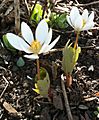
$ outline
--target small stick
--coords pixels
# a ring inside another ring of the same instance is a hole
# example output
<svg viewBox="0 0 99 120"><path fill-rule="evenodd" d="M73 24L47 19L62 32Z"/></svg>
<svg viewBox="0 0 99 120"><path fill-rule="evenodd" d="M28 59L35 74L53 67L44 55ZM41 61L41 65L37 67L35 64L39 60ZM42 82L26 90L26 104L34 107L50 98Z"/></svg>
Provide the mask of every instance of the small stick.
<svg viewBox="0 0 99 120"><path fill-rule="evenodd" d="M3 81L4 79L6 83L7 83L3 91L0 96L1 99L3 95L7 88L9 83L5 77L3 76L2 75Z"/></svg>
<svg viewBox="0 0 99 120"><path fill-rule="evenodd" d="M47 3L49 3L45 0L45 4L43 9L42 18L43 20L45 12L45 11L47 7Z"/></svg>
<svg viewBox="0 0 99 120"><path fill-rule="evenodd" d="M20 0L14 0L14 4L15 14L15 31L17 35L20 31Z"/></svg>
<svg viewBox="0 0 99 120"><path fill-rule="evenodd" d="M92 2L84 4L77 4L79 3L75 4L75 6L79 7L88 6L92 5L99 4L99 1L95 1L93 2Z"/></svg>
<svg viewBox="0 0 99 120"><path fill-rule="evenodd" d="M25 0L25 4L27 8L28 14L29 16L30 14L30 12L29 7L27 1L28 0Z"/></svg>
<svg viewBox="0 0 99 120"><path fill-rule="evenodd" d="M74 1L78 4L80 3L76 0Z"/></svg>
<svg viewBox="0 0 99 120"><path fill-rule="evenodd" d="M61 78L61 82L63 93L65 103L65 107L67 112L68 120L73 120L73 119L70 108L67 95L64 83L64 77L62 73Z"/></svg>

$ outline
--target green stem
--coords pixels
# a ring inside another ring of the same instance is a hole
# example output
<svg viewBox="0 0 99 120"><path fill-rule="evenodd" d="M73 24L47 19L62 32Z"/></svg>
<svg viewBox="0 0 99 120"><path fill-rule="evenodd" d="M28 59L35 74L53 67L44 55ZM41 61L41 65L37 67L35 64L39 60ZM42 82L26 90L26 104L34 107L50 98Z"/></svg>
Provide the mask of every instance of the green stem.
<svg viewBox="0 0 99 120"><path fill-rule="evenodd" d="M77 33L76 40L74 44L74 48L76 49L78 43L79 33Z"/></svg>
<svg viewBox="0 0 99 120"><path fill-rule="evenodd" d="M37 75L39 81L40 79L40 68L39 59L37 59Z"/></svg>

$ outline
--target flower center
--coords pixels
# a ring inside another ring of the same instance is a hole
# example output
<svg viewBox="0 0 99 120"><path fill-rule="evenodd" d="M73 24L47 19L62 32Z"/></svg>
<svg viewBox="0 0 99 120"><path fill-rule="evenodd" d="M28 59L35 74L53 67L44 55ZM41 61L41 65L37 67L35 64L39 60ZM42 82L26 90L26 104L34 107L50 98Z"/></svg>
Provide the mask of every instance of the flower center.
<svg viewBox="0 0 99 120"><path fill-rule="evenodd" d="M41 45L39 41L36 40L32 41L32 42L29 49L35 54L38 54L42 46Z"/></svg>

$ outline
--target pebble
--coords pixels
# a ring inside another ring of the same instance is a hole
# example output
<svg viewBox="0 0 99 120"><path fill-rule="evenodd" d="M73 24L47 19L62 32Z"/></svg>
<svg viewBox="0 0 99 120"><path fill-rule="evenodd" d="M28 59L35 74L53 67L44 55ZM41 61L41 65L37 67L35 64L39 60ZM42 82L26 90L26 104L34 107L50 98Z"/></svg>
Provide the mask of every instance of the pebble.
<svg viewBox="0 0 99 120"><path fill-rule="evenodd" d="M24 82L23 85L23 87L27 88L28 87L28 83L26 82Z"/></svg>
<svg viewBox="0 0 99 120"><path fill-rule="evenodd" d="M79 105L79 107L78 108L82 110L88 110L88 107L84 105Z"/></svg>
<svg viewBox="0 0 99 120"><path fill-rule="evenodd" d="M88 71L94 71L94 66L92 64L88 69Z"/></svg>
<svg viewBox="0 0 99 120"><path fill-rule="evenodd" d="M9 82L12 86L14 84L13 81L9 81Z"/></svg>

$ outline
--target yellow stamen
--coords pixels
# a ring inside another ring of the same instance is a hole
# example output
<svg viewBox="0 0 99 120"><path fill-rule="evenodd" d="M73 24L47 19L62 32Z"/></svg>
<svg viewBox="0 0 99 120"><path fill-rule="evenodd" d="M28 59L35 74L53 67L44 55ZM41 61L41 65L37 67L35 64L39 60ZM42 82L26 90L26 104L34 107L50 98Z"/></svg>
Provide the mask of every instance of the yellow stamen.
<svg viewBox="0 0 99 120"><path fill-rule="evenodd" d="M38 54L42 46L39 41L35 40L33 41L32 42L29 49L35 54Z"/></svg>
<svg viewBox="0 0 99 120"><path fill-rule="evenodd" d="M83 28L85 26L86 22L83 18Z"/></svg>

